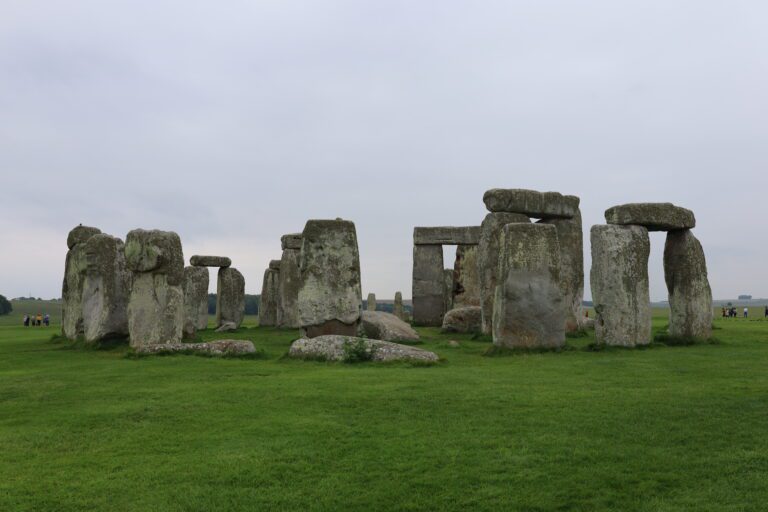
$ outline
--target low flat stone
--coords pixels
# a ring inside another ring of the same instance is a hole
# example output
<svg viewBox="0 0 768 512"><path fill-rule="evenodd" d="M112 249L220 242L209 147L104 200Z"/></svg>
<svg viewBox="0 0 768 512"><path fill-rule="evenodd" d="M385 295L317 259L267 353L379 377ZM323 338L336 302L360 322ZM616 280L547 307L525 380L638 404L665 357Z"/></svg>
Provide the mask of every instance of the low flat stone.
<svg viewBox="0 0 768 512"><path fill-rule="evenodd" d="M361 330L368 338L394 342L405 341L419 341L419 335L411 326L393 314L382 311L363 311L361 317Z"/></svg>
<svg viewBox="0 0 768 512"><path fill-rule="evenodd" d="M142 354L195 353L203 353L211 355L241 355L254 353L255 349L252 341L242 340L218 340L213 342L197 343L172 343L149 345L143 345L135 349L136 353Z"/></svg>
<svg viewBox="0 0 768 512"><path fill-rule="evenodd" d="M415 245L478 245L480 237L480 226L453 227L447 226L445 227L415 227L413 236Z"/></svg>
<svg viewBox="0 0 768 512"><path fill-rule="evenodd" d="M368 352L372 352L372 360L378 362L401 361L413 361L436 362L440 359L435 353L414 347L385 341L338 335L328 335L311 338L302 338L293 342L289 351L289 357L303 359L316 359L330 361L343 361L345 357L344 347L348 344L365 343Z"/></svg>
<svg viewBox="0 0 768 512"><path fill-rule="evenodd" d="M637 225L645 227L650 231L668 231L694 228L696 224L694 213L690 210L676 206L671 203L630 203L609 208L605 213L605 217L608 224L619 225Z"/></svg>
<svg viewBox="0 0 768 512"><path fill-rule="evenodd" d="M524 189L503 189L495 188L485 192L483 199L487 209L491 212L507 212L524 214L530 217L542 219L559 218L571 218L576 215L579 207L580 200L577 196L564 195L557 192L542 192Z"/></svg>
<svg viewBox="0 0 768 512"><path fill-rule="evenodd" d="M215 332L229 332L236 331L238 328L237 324L233 322L224 322L221 326L216 329L215 328Z"/></svg>
<svg viewBox="0 0 768 512"><path fill-rule="evenodd" d="M293 233L281 236L281 242L282 250L289 249L296 249L300 250L302 243L302 233Z"/></svg>
<svg viewBox="0 0 768 512"><path fill-rule="evenodd" d="M230 257L217 256L197 255L193 255L190 260L190 264L193 266L214 267L218 267L223 268L230 267L232 263Z"/></svg>
<svg viewBox="0 0 768 512"><path fill-rule="evenodd" d="M441 332L460 333L473 333L480 332L482 328L482 308L479 306L471 306L456 308L448 311L444 317Z"/></svg>

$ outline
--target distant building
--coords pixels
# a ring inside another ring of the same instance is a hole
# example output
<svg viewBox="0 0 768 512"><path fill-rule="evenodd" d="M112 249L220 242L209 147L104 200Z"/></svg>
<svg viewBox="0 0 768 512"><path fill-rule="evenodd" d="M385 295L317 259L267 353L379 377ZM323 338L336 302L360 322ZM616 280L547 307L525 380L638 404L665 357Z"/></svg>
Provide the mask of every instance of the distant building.
<svg viewBox="0 0 768 512"><path fill-rule="evenodd" d="M752 300L752 295L739 295L738 298L738 300Z"/></svg>

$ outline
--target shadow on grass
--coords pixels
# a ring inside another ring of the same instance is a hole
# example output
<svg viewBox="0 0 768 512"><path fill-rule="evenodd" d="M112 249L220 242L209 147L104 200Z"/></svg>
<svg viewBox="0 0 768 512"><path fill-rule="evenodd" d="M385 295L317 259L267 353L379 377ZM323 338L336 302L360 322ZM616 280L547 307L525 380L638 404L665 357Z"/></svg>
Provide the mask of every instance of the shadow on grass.
<svg viewBox="0 0 768 512"><path fill-rule="evenodd" d="M90 343L86 342L84 338L80 336L75 340L71 340L62 335L52 335L48 343L56 345L60 345L62 350L89 350L108 351L129 346L129 339L124 336L111 336L97 342Z"/></svg>

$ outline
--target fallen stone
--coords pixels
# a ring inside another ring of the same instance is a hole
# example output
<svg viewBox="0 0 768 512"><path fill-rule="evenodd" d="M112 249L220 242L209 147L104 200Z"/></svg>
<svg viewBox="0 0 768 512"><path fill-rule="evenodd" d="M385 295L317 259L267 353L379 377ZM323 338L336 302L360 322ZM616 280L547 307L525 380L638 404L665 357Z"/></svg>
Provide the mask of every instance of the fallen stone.
<svg viewBox="0 0 768 512"><path fill-rule="evenodd" d="M81 225L70 231L67 238L67 242L69 249L65 261L65 271L62 286L62 334L72 341L84 333L83 309L82 302L83 287L87 268L87 262L85 250L85 244L89 238L101 232L97 229Z"/></svg>
<svg viewBox="0 0 768 512"><path fill-rule="evenodd" d="M471 306L480 306L480 280L478 268L478 245L459 245L456 251L456 255L453 272L452 295L452 309Z"/></svg>
<svg viewBox="0 0 768 512"><path fill-rule="evenodd" d="M711 339L713 314L712 303L712 294L709 282L705 255L701 244L690 230L670 231L667 235L664 253L664 269L670 304L670 313L669 334L676 337L704 339Z"/></svg>
<svg viewBox="0 0 768 512"><path fill-rule="evenodd" d="M270 264L270 268L266 269L264 274L260 305L259 310L259 326L277 326L277 314L279 298L279 271Z"/></svg>
<svg viewBox="0 0 768 512"><path fill-rule="evenodd" d="M86 266L82 296L83 333L86 343L93 343L112 338L128 336L128 306L131 283L131 277L126 265L123 240L101 233L91 237L83 245L85 254Z"/></svg>
<svg viewBox="0 0 768 512"><path fill-rule="evenodd" d="M544 192L522 189L492 189L485 192L483 199L487 209L491 212L506 212L523 214L527 216L540 219L561 218L570 218L576 215L580 201L578 197L563 195L557 192Z"/></svg>
<svg viewBox="0 0 768 512"><path fill-rule="evenodd" d="M231 332L235 331L239 328L237 324L235 322L229 321L225 321L227 322L222 323L219 327L215 329L215 332Z"/></svg>
<svg viewBox="0 0 768 512"><path fill-rule="evenodd" d="M452 309L447 312L444 318L441 330L446 333L477 333L481 331L482 321L482 309L478 306L471 306Z"/></svg>
<svg viewBox="0 0 768 512"><path fill-rule="evenodd" d="M414 245L477 245L479 241L480 230L479 226L467 226L463 227L414 227Z"/></svg>
<svg viewBox="0 0 768 512"><path fill-rule="evenodd" d="M669 203L632 203L611 207L605 213L605 217L608 224L617 225L637 225L645 227L650 231L667 231L694 228L696 224L695 217L692 211Z"/></svg>
<svg viewBox="0 0 768 512"><path fill-rule="evenodd" d="M208 268L204 267L188 266L184 268L183 292L184 290L184 315L183 338L190 339L195 337L198 330L203 330L207 328L208 318L208 301L209 273Z"/></svg>
<svg viewBox="0 0 768 512"><path fill-rule="evenodd" d="M456 340L450 340L446 343L448 347L454 348L458 348L462 345L459 344L461 343Z"/></svg>
<svg viewBox="0 0 768 512"><path fill-rule="evenodd" d="M228 257L217 256L197 255L193 255L190 260L190 264L193 266L212 267L216 267L225 268L231 266L231 259Z"/></svg>
<svg viewBox="0 0 768 512"><path fill-rule="evenodd" d="M185 353L190 354L202 353L212 355L222 356L243 355L257 352L256 351L252 342L244 340L217 340L219 341L200 343L171 343L141 346L136 348L135 352L142 355L157 354Z"/></svg>
<svg viewBox="0 0 768 512"><path fill-rule="evenodd" d="M232 322L238 327L242 324L245 307L245 280L242 274L234 267L219 268L217 283L216 320L216 325L220 327L228 322Z"/></svg>
<svg viewBox="0 0 768 512"><path fill-rule="evenodd" d="M385 341L338 335L330 335L311 338L304 338L294 341L291 346L289 352L290 357L302 359L310 359L330 361L343 361L345 357L345 347L351 344L364 343L372 361L380 362L405 361L438 362L439 358L435 353L414 347Z"/></svg>
<svg viewBox="0 0 768 512"><path fill-rule="evenodd" d="M361 319L361 331L367 338L380 340L398 342L407 341L412 342L419 341L419 334L408 324L394 315L383 311L363 311Z"/></svg>
<svg viewBox="0 0 768 512"><path fill-rule="evenodd" d="M283 250L287 249L291 249L300 250L302 245L302 233L293 233L291 234L287 234L281 237L281 245Z"/></svg>
<svg viewBox="0 0 768 512"><path fill-rule="evenodd" d="M443 249L441 245L415 245L413 249L412 298L414 324L424 326L441 326L443 315L445 311L445 300L446 291L443 260Z"/></svg>

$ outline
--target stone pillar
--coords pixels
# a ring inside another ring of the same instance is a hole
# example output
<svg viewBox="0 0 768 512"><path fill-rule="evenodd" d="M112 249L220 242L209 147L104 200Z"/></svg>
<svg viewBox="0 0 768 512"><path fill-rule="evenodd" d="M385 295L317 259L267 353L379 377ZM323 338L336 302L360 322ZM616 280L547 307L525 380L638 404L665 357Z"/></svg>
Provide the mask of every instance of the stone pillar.
<svg viewBox="0 0 768 512"><path fill-rule="evenodd" d="M283 251L280 266L277 317L277 326L285 328L300 328L298 312L298 295L301 284L300 253L302 240L301 233L284 235L281 239Z"/></svg>
<svg viewBox="0 0 768 512"><path fill-rule="evenodd" d="M359 253L355 225L351 221L337 220L309 220L304 228L300 264L302 271L301 286L299 292L299 320L302 336L313 337L329 334L356 336L362 311L361 283Z"/></svg>
<svg viewBox="0 0 768 512"><path fill-rule="evenodd" d="M367 298L366 307L367 311L376 311L376 297L374 293L369 293Z"/></svg>
<svg viewBox="0 0 768 512"><path fill-rule="evenodd" d="M445 284L442 245L415 245L413 251L412 297L413 303L413 320L416 325L431 326L441 326L445 305Z"/></svg>
<svg viewBox="0 0 768 512"><path fill-rule="evenodd" d="M514 223L503 226L500 244L500 254L498 274L498 283L494 300L493 323L493 343L497 346L509 348L555 348L565 345L565 312L560 285L560 251L555 227L551 225Z"/></svg>
<svg viewBox="0 0 768 512"><path fill-rule="evenodd" d="M242 274L234 267L219 268L217 282L217 297L216 320L217 328L228 322L233 323L238 327L242 324L245 306L245 280Z"/></svg>
<svg viewBox="0 0 768 512"><path fill-rule="evenodd" d="M402 294L399 290L395 295L393 309L393 314L401 320L405 321L405 314L402 297Z"/></svg>
<svg viewBox="0 0 768 512"><path fill-rule="evenodd" d="M458 245L457 247L453 273L453 297L451 309L463 307L480 306L480 280L478 270L478 245Z"/></svg>
<svg viewBox="0 0 768 512"><path fill-rule="evenodd" d="M83 285L82 304L84 335L86 342L93 343L112 338L128 337L128 321L127 310L131 283L130 274L126 267L124 245L121 239L105 234L97 234L88 239L84 247L86 259L86 270Z"/></svg>
<svg viewBox="0 0 768 512"><path fill-rule="evenodd" d="M84 329L82 305L82 295L87 266L85 250L85 243L92 237L102 232L99 229L80 225L69 232L67 239L68 251L65 262L65 273L62 288L62 334L71 340L75 340L78 336L84 334Z"/></svg>
<svg viewBox="0 0 768 512"><path fill-rule="evenodd" d="M595 325L596 341L603 344L629 347L649 344L651 340L651 313L649 292L648 261L650 250L650 242L647 229L640 226L596 225L591 228L591 245L592 263L590 279L593 300L596 313Z"/></svg>
<svg viewBox="0 0 768 512"><path fill-rule="evenodd" d="M673 336L686 338L709 339L712 335L712 294L708 279L706 260L702 246L690 230L676 230L668 232L664 252L664 272L669 295L670 309L669 333Z"/></svg>
<svg viewBox="0 0 768 512"><path fill-rule="evenodd" d="M128 308L128 324L131 347L147 345L181 342L184 319L184 303L182 286L183 278L184 260L180 238L176 233L156 230L149 231L138 229L128 233L125 246L126 265L132 273L132 285Z"/></svg>
<svg viewBox="0 0 768 512"><path fill-rule="evenodd" d="M482 223L477 256L477 262L480 287L480 303L482 310L482 333L490 335L492 332L493 305L497 281L501 232L504 225L512 223L530 223L530 219L526 215L515 213L498 212L487 214Z"/></svg>
<svg viewBox="0 0 768 512"><path fill-rule="evenodd" d="M449 311L453 309L454 305L454 273L453 269L444 269L443 272L444 283L443 300L444 307L443 314L443 320L445 314Z"/></svg>
<svg viewBox="0 0 768 512"><path fill-rule="evenodd" d="M203 330L207 328L208 318L208 302L209 272L207 267L193 266L188 266L184 268L183 290L184 292L184 316L183 337L189 339L194 338L198 330Z"/></svg>
<svg viewBox="0 0 768 512"><path fill-rule="evenodd" d="M272 260L264 274L263 284L259 309L259 326L277 326L277 316L279 297L279 277L281 260Z"/></svg>
<svg viewBox="0 0 768 512"><path fill-rule="evenodd" d="M565 219L551 219L539 221L542 223L554 225L557 231L561 262L560 283L565 302L566 318L566 332L575 332L582 328L582 320L584 316L582 310L584 282L583 239L581 211L577 208L574 217Z"/></svg>

